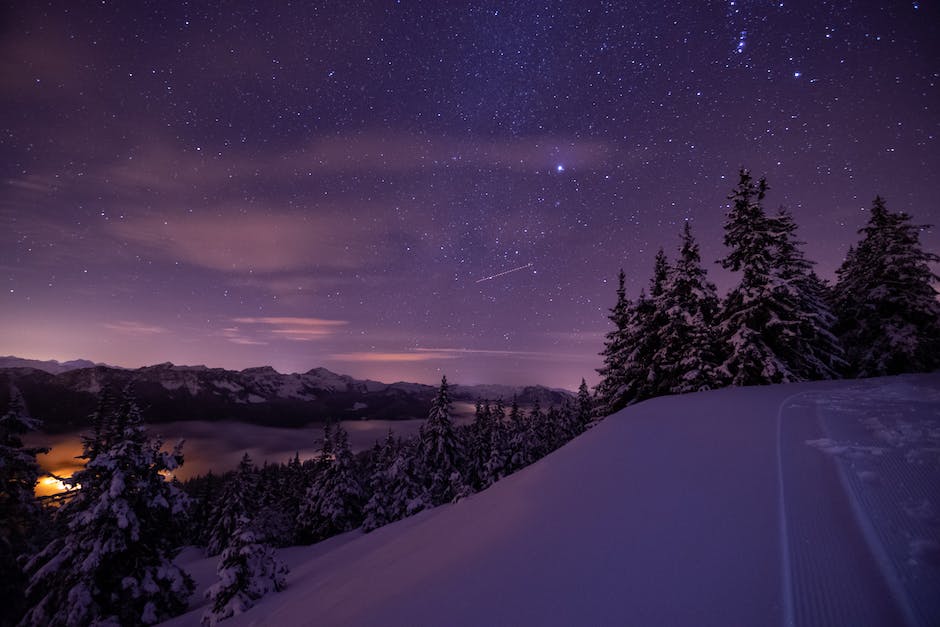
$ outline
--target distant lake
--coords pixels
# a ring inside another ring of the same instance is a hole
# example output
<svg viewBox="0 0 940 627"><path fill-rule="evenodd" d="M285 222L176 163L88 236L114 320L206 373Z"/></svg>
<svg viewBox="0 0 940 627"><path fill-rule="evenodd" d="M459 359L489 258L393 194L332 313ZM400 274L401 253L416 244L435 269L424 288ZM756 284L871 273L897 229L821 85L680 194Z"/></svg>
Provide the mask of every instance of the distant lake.
<svg viewBox="0 0 940 627"><path fill-rule="evenodd" d="M174 475L183 480L212 471L218 475L235 468L246 451L256 464L286 462L298 452L302 460L316 457L322 445L323 425L319 424L301 428L271 427L235 422L179 421L146 426L151 436L162 436L167 447L171 447L180 439L186 440L183 448L184 464ZM81 461L75 458L81 454L81 432L53 434L31 433L27 439L28 445L51 447L50 454L38 456L43 470L61 476L69 476L81 467ZM390 428L396 436L405 437L416 434L424 420L359 420L340 422L349 434L351 448L356 452L366 450L385 438ZM454 403L454 419L459 424L469 423L473 418L474 404ZM55 493L63 489L59 483L47 478L37 486L37 494L44 495Z"/></svg>

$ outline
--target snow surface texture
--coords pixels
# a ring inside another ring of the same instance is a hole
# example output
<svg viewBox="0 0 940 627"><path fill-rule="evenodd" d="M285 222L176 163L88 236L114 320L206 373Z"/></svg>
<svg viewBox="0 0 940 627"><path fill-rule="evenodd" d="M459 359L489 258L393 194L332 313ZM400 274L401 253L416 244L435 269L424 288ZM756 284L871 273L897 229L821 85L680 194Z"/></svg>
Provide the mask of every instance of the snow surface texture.
<svg viewBox="0 0 940 627"><path fill-rule="evenodd" d="M357 530L308 547L293 547L278 552L291 570L285 591L267 596L248 612L225 622L229 625L820 625L940 625L937 542L940 501L938 426L940 419L940 374L879 379L741 388L655 399L625 409L539 462L458 503L430 510L364 535ZM201 591L213 583L213 562L189 550L178 561L198 580L193 611L170 622L174 625L199 625Z"/></svg>

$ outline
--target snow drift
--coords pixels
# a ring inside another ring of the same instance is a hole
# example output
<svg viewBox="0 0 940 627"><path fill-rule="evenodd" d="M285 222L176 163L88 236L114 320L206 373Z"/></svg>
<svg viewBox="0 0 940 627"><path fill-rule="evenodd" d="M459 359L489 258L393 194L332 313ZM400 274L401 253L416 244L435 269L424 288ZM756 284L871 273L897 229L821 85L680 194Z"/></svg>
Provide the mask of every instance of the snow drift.
<svg viewBox="0 0 940 627"><path fill-rule="evenodd" d="M295 547L279 552L291 570L285 591L267 596L252 610L225 623L229 625L824 625L940 625L940 374L743 388L655 399L625 409L539 462L462 501L425 512L367 534L352 532L309 547ZM205 604L199 593L213 582L214 563L191 549L178 559L199 582L191 611L170 624L197 625Z"/></svg>

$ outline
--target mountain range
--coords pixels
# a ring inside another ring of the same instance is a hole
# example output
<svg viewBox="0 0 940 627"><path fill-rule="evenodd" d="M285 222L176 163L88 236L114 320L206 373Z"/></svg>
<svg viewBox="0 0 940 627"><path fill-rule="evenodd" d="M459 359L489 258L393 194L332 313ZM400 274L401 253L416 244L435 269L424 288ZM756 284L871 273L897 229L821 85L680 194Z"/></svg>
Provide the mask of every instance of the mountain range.
<svg viewBox="0 0 940 627"><path fill-rule="evenodd" d="M370 380L359 380L319 367L304 373L281 374L269 365L237 371L201 366L182 366L166 363L134 369L126 369L79 360L61 363L0 357L0 407L6 407L11 389L17 388L23 396L30 414L43 420L45 431L52 433L84 428L96 406L99 392L108 387L116 390L129 389L137 401L146 421L152 423L192 420L222 421L231 420L269 426L296 427L327 420L382 419L388 420L425 418L436 390L434 386L403 382L389 384ZM453 385L451 397L456 401L502 398L507 404L515 397L524 406L538 401L543 407L562 404L571 398L570 392L538 386L476 385L470 386Z"/></svg>

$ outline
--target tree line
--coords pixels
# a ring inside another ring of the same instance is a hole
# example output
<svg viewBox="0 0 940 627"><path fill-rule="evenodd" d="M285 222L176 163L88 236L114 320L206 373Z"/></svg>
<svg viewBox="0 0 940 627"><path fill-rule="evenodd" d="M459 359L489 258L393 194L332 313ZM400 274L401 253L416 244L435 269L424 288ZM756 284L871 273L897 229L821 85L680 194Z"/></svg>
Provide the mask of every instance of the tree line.
<svg viewBox="0 0 940 627"><path fill-rule="evenodd" d="M219 555L218 581L206 591L209 604L202 621L208 626L249 609L263 594L282 589L288 569L274 554L277 547L313 543L360 527L366 532L438 505L452 502L483 489L544 456L587 429L594 417L593 399L583 380L576 400L560 408L522 410L517 403L478 401L473 421L463 426L454 422L448 381L444 378L418 435L404 439L390 433L370 450L354 455L341 424L326 423L320 455L302 462L297 454L288 463L256 465L246 452L237 469L219 477L211 473L180 483L171 475L183 462L181 446L165 452L162 440L149 438L130 392L103 392L82 445L85 466L69 478L61 478L71 489L59 508L41 508L32 492L41 473L35 456L43 450L23 447L22 435L39 424L28 416L18 393L0 422L0 461L4 490L0 506L5 521L0 570L3 598L9 598L0 625L154 624L184 612L195 587L192 578L173 561L182 545L204 546L208 556Z"/></svg>
<svg viewBox="0 0 940 627"><path fill-rule="evenodd" d="M662 249L656 254L650 286L633 302L626 297L624 271L620 271L615 304L608 314L614 328L606 334L596 393L599 411L608 415L626 406L652 397L726 387L930 371L940 367L940 303L933 285L938 279L929 266L940 257L923 249L918 238L924 226L913 224L909 215L889 211L884 200L876 196L858 244L850 248L832 286L820 279L804 254L793 216L783 209L770 216L762 206L769 188L764 178L755 181L748 171L741 169L724 224L725 255L718 263L739 275L739 281L722 300L710 282L689 224L685 224L676 261L670 263Z"/></svg>

